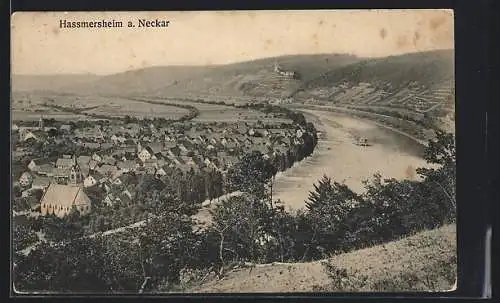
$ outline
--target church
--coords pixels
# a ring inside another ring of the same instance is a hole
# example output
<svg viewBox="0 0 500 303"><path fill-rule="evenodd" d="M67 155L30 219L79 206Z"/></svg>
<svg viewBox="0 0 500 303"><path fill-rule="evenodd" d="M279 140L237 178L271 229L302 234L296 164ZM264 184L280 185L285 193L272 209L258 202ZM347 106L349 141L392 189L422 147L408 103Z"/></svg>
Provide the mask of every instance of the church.
<svg viewBox="0 0 500 303"><path fill-rule="evenodd" d="M77 210L82 216L91 212L91 203L90 198L86 195L81 186L71 185L67 185L51 183L40 201L40 208L42 216L52 214L60 218L62 218L69 214L73 210Z"/></svg>

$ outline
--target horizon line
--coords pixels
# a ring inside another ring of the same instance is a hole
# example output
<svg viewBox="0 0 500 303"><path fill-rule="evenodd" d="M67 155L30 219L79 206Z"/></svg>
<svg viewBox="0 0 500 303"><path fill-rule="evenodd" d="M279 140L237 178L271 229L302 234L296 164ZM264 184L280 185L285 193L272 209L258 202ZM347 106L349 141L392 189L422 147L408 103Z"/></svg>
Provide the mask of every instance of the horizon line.
<svg viewBox="0 0 500 303"><path fill-rule="evenodd" d="M253 61L263 60L277 58L281 58L297 56L322 56L329 55L348 56L358 58L364 60L385 58L402 56L420 53L427 53L443 51L454 51L454 48L445 48L441 49L429 50L421 51L417 51L399 54L395 54L383 56L359 56L355 54L347 53L328 53L306 54L291 54L266 57L262 57L254 59L222 64L198 65L181 64L157 65L151 65L144 67L135 68L109 73L93 73L89 72L63 73L34 74L15 73L11 72L11 76L50 76L66 75L69 76L90 76L103 77L115 75L132 71L144 70L152 68L179 67L219 67L252 62Z"/></svg>

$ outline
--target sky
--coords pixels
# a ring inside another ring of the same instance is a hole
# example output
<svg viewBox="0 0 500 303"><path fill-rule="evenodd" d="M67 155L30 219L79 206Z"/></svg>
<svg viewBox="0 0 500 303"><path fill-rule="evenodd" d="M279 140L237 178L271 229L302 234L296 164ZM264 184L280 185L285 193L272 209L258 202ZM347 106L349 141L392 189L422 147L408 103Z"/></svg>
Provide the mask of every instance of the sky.
<svg viewBox="0 0 500 303"><path fill-rule="evenodd" d="M281 55L306 54L345 53L365 57L380 57L422 51L454 48L453 10L347 10L323 11L229 11L207 12L18 12L11 16L11 61L13 74L52 74L85 73L103 75L152 66L225 64ZM87 21L114 20L123 22L125 28L81 28L77 29L59 28L60 20L75 21ZM139 19L171 21L167 28L126 28L128 20L136 24Z"/></svg>

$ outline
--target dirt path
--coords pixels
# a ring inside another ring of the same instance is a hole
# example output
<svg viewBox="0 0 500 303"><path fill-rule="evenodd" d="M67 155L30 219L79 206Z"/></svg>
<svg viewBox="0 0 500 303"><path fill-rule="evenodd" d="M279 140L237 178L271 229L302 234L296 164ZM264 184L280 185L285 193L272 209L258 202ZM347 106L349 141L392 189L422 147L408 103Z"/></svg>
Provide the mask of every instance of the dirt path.
<svg viewBox="0 0 500 303"><path fill-rule="evenodd" d="M314 110L301 110L309 121L313 122L320 132L319 142L312 156L297 164L292 168L277 176L274 185L274 200L281 199L288 208L295 209L302 208L313 186L324 174L339 182L344 182L355 191L360 192L364 190L362 181L371 177L374 173L379 172L383 177L401 179L417 179L415 168L427 165L422 158L423 146L403 135L371 122L347 116L339 113ZM366 137L372 145L366 147L355 145L355 138L359 136Z"/></svg>

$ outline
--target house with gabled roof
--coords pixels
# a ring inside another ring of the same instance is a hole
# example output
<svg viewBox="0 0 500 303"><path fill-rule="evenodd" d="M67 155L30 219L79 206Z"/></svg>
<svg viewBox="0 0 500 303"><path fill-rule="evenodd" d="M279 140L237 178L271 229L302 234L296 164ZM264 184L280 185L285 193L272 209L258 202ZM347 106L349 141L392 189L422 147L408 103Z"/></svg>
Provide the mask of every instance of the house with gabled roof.
<svg viewBox="0 0 500 303"><path fill-rule="evenodd" d="M112 151L111 155L116 158L120 158L125 157L125 150L122 148L118 148Z"/></svg>
<svg viewBox="0 0 500 303"><path fill-rule="evenodd" d="M104 142L100 144L100 149L104 151L105 151L109 150L113 148L113 144L112 143Z"/></svg>
<svg viewBox="0 0 500 303"><path fill-rule="evenodd" d="M57 169L65 170L70 168L76 165L76 159L72 158L66 158L58 158L55 165Z"/></svg>
<svg viewBox="0 0 500 303"><path fill-rule="evenodd" d="M109 207L121 202L121 200L119 196L114 193L111 193L111 192L107 194L103 200L103 204Z"/></svg>
<svg viewBox="0 0 500 303"><path fill-rule="evenodd" d="M115 165L116 165L117 160L113 157L110 155L105 155L101 157L103 158L102 159L101 163L114 166Z"/></svg>
<svg viewBox="0 0 500 303"><path fill-rule="evenodd" d="M80 166L84 165L88 165L91 159L91 157L87 155L81 155L76 158L76 163Z"/></svg>
<svg viewBox="0 0 500 303"><path fill-rule="evenodd" d="M120 193L126 196L130 199L132 199L134 197L135 193L136 192L132 190L128 188L126 189L125 189Z"/></svg>
<svg viewBox="0 0 500 303"><path fill-rule="evenodd" d="M32 140L36 140L34 141L38 140L38 137L31 131L27 131L22 134L22 140L26 142L27 141Z"/></svg>
<svg viewBox="0 0 500 303"><path fill-rule="evenodd" d="M72 129L72 126L69 124L64 124L60 126L59 131L67 133L70 133Z"/></svg>
<svg viewBox="0 0 500 303"><path fill-rule="evenodd" d="M162 159L157 159L155 160L157 165L157 167L161 167L165 165L165 163L166 165L168 161L164 158L160 158Z"/></svg>
<svg viewBox="0 0 500 303"><path fill-rule="evenodd" d="M90 169L89 164L81 164L83 165L78 165L79 168L81 173L82 177L85 177L90 173Z"/></svg>
<svg viewBox="0 0 500 303"><path fill-rule="evenodd" d="M151 151L153 154L157 154L161 153L162 150L164 150L164 144L159 142L155 142L147 145L147 146Z"/></svg>
<svg viewBox="0 0 500 303"><path fill-rule="evenodd" d="M39 189L45 191L51 183L51 179L48 177L35 175L31 184L31 189Z"/></svg>
<svg viewBox="0 0 500 303"><path fill-rule="evenodd" d="M156 159L148 159L150 160L146 160L143 164L143 167L148 168L146 167L150 167L157 168L158 167L158 163Z"/></svg>
<svg viewBox="0 0 500 303"><path fill-rule="evenodd" d="M99 150L101 148L100 143L94 142L83 142L82 145L83 147L94 150Z"/></svg>
<svg viewBox="0 0 500 303"><path fill-rule="evenodd" d="M128 205L132 202L131 197L131 196L123 191L122 192L115 190L113 191L108 193L103 200L103 204L107 206L112 206L118 203Z"/></svg>
<svg viewBox="0 0 500 303"><path fill-rule="evenodd" d="M144 162L152 158L153 154L154 155L151 150L147 148L143 148L138 154L138 158L143 162Z"/></svg>
<svg viewBox="0 0 500 303"><path fill-rule="evenodd" d="M104 164L94 169L101 174L105 175L109 175L110 176L114 174L118 169L116 166L107 164Z"/></svg>
<svg viewBox="0 0 500 303"><path fill-rule="evenodd" d="M156 171L155 175L159 177L167 175L167 174L166 170L162 167L159 167Z"/></svg>
<svg viewBox="0 0 500 303"><path fill-rule="evenodd" d="M172 156L169 155L167 158L171 163L175 165L179 165L184 164L180 158L180 157L174 155Z"/></svg>
<svg viewBox="0 0 500 303"><path fill-rule="evenodd" d="M185 145L181 143L177 145L179 146L178 147L180 151L180 154L183 156L187 155L189 152L189 150L184 146Z"/></svg>
<svg viewBox="0 0 500 303"><path fill-rule="evenodd" d="M93 140L104 140L104 135L98 126L97 126L93 128L87 128L80 130L79 129L75 130L74 134L75 138L78 138L88 140L92 139Z"/></svg>
<svg viewBox="0 0 500 303"><path fill-rule="evenodd" d="M113 134L110 138L111 144L116 145L123 144L126 140L126 138L120 135Z"/></svg>
<svg viewBox="0 0 500 303"><path fill-rule="evenodd" d="M42 164L37 167L35 171L36 173L42 176L52 176L54 175L54 171L55 169L53 165L49 164Z"/></svg>
<svg viewBox="0 0 500 303"><path fill-rule="evenodd" d="M43 130L44 132L48 132L52 130L57 130L57 128L55 127L44 127Z"/></svg>
<svg viewBox="0 0 500 303"><path fill-rule="evenodd" d="M66 216L74 209L78 210L83 215L90 213L91 209L91 202L88 196L84 192L81 186L64 185L52 183L47 189L42 197L40 204L41 208L40 209L42 215L53 214L61 218Z"/></svg>
<svg viewBox="0 0 500 303"><path fill-rule="evenodd" d="M181 151L179 147L176 145L174 146L169 148L168 153L170 155L174 157L179 156L181 155Z"/></svg>
<svg viewBox="0 0 500 303"><path fill-rule="evenodd" d="M156 168L153 166L143 166L139 171L149 175L155 175L156 171Z"/></svg>
<svg viewBox="0 0 500 303"><path fill-rule="evenodd" d="M124 157L127 159L132 160L130 159L135 159L136 155L136 152L135 147L131 146L125 146L127 147L122 147L115 150L112 154L112 156L119 157L123 158Z"/></svg>
<svg viewBox="0 0 500 303"><path fill-rule="evenodd" d="M120 161L117 163L117 167L123 172L129 172L134 171L137 169L138 165L136 162L136 161L131 160L128 160L124 161Z"/></svg>

